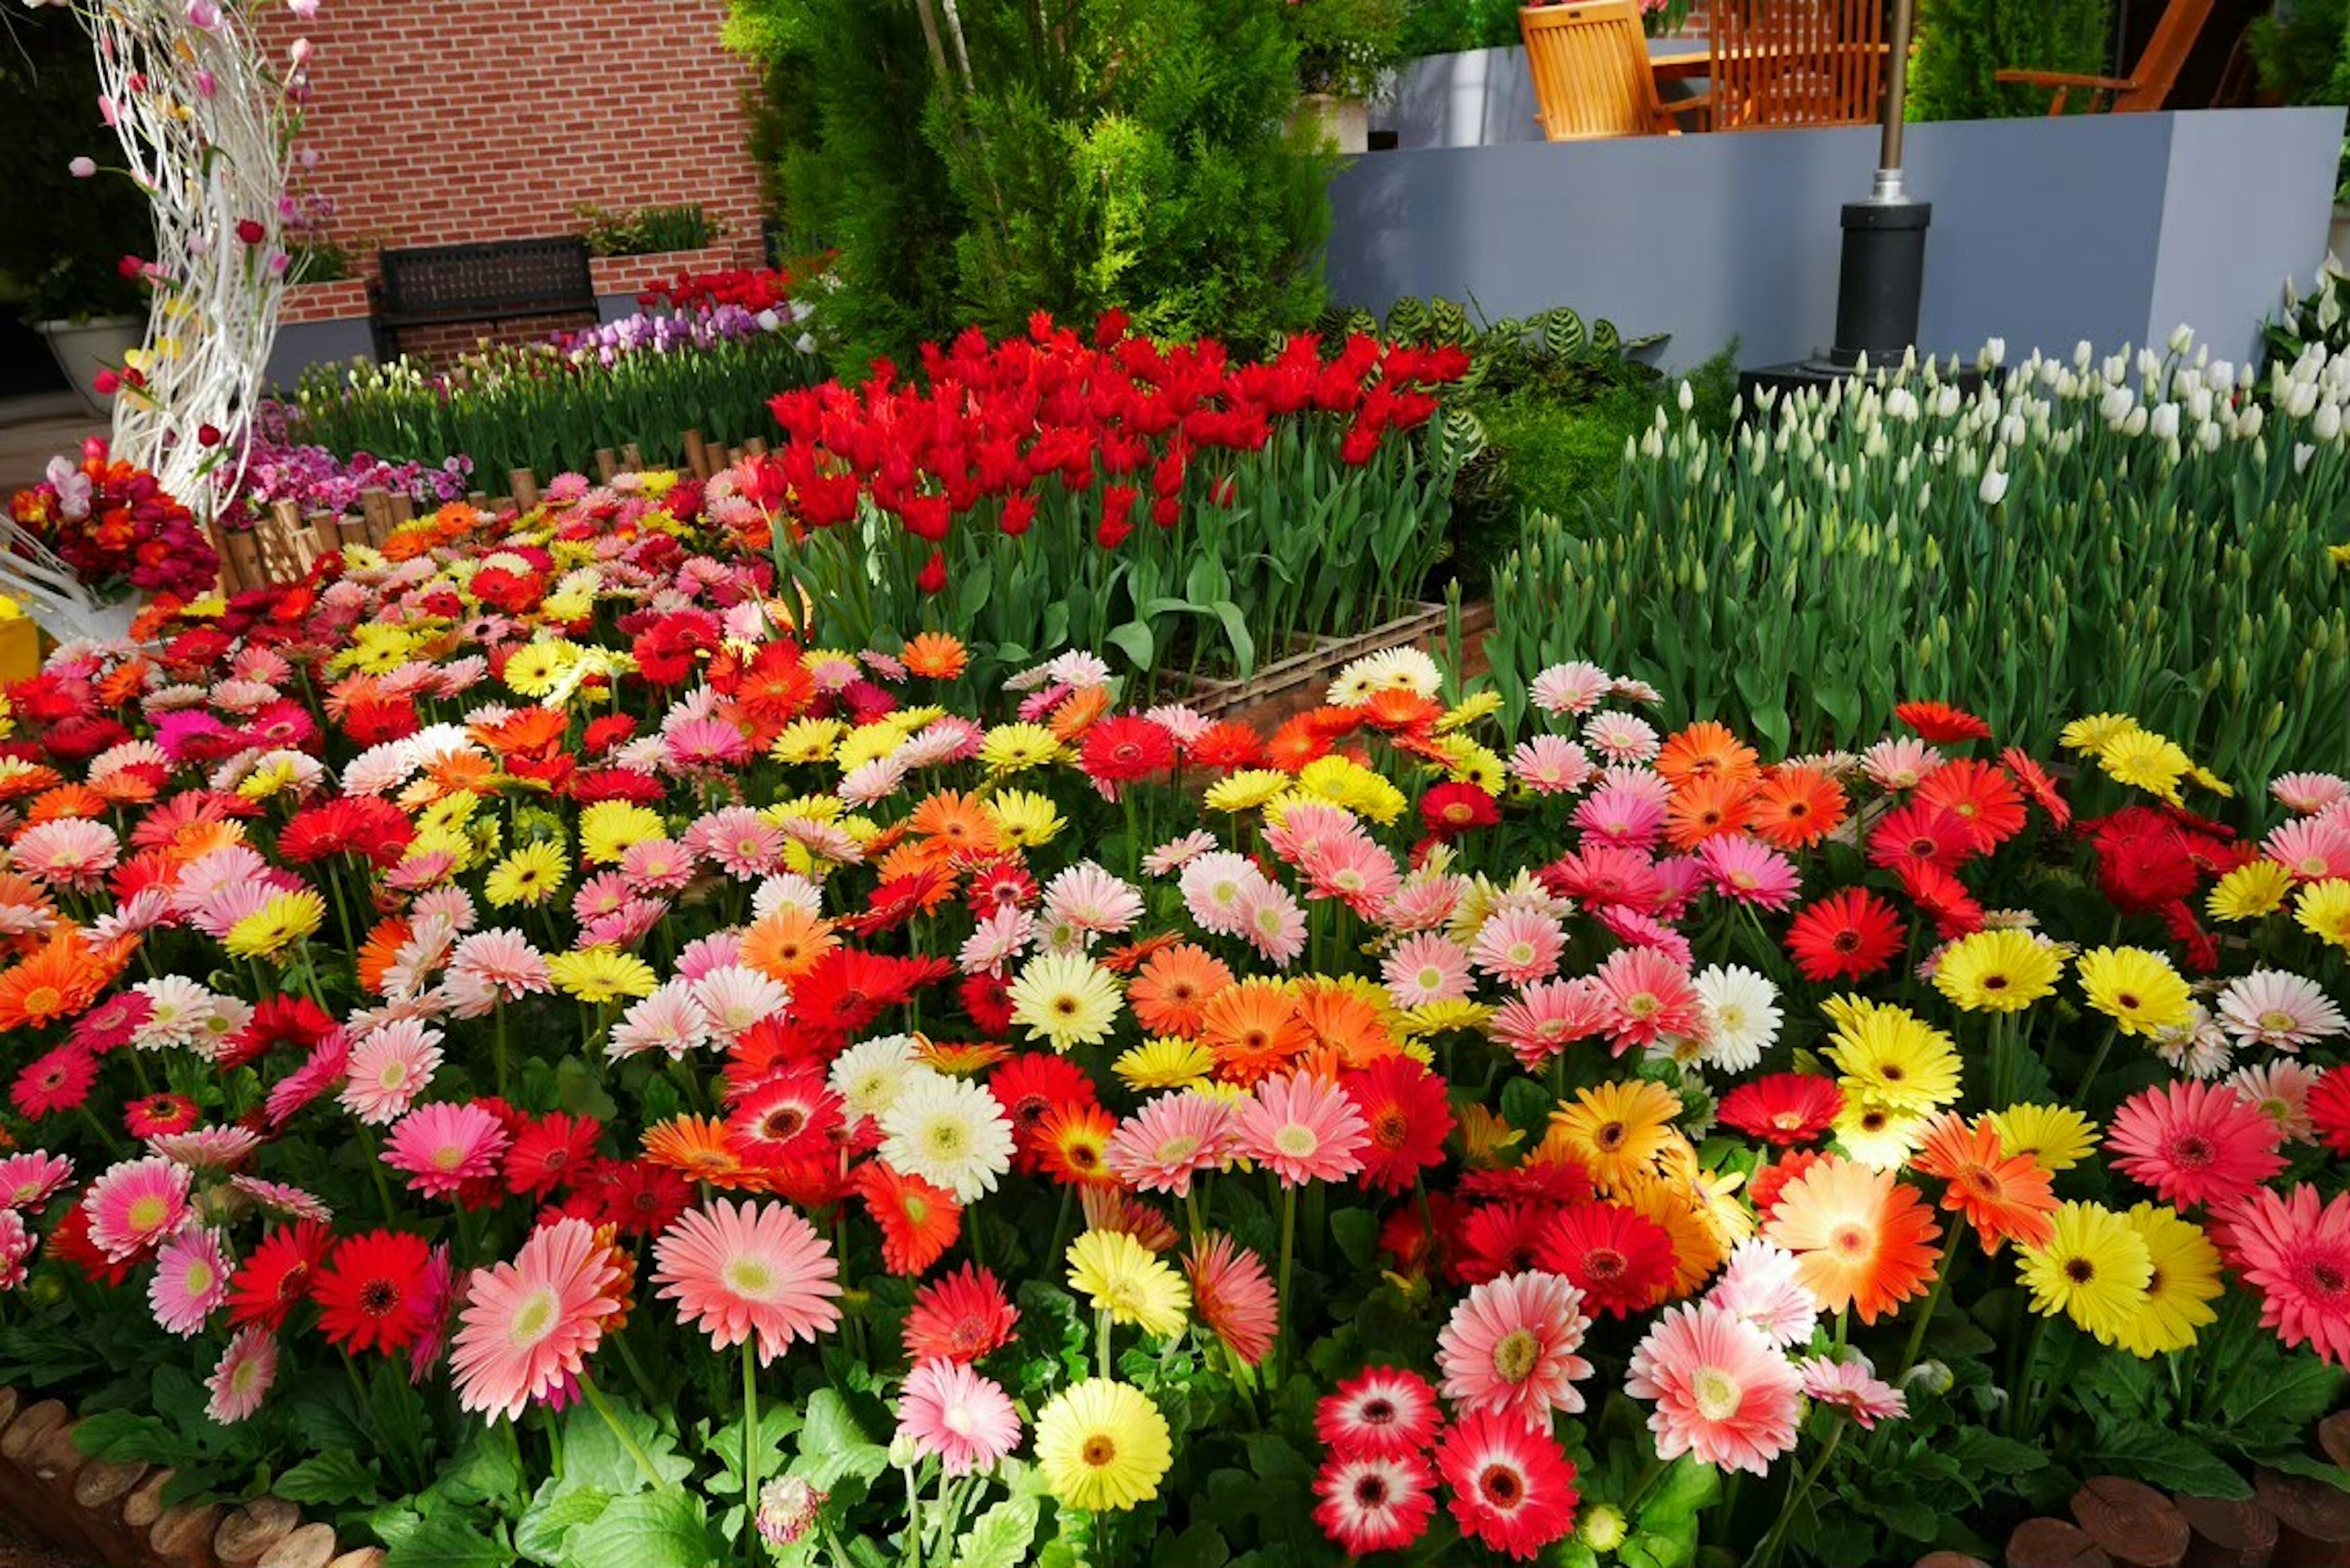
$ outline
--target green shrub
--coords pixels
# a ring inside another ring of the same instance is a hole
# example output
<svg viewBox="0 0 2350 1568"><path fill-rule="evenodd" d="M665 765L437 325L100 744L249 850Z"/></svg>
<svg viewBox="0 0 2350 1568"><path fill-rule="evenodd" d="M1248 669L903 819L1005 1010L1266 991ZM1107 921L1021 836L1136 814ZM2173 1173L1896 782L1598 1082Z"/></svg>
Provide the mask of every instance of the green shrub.
<svg viewBox="0 0 2350 1568"><path fill-rule="evenodd" d="M1516 44L1520 38L1517 0L1412 0L1407 7L1399 40L1400 52L1408 57Z"/></svg>
<svg viewBox="0 0 2350 1568"><path fill-rule="evenodd" d="M1917 51L1909 79L1907 116L1913 120L1968 119L2045 115L2050 102L2049 89L1996 82L1998 70L2020 68L2091 75L2108 75L2107 51L2112 32L2112 0L1919 0ZM2088 94L2074 92L2067 102L2078 111L2089 108Z"/></svg>

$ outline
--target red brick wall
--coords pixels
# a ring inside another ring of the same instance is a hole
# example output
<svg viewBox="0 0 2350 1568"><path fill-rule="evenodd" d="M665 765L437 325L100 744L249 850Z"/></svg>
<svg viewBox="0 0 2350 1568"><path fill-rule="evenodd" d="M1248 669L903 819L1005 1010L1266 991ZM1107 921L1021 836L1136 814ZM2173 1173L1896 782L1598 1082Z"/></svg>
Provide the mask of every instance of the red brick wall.
<svg viewBox="0 0 2350 1568"><path fill-rule="evenodd" d="M296 191L317 191L337 202L332 236L363 253L370 271L374 249L576 233L575 205L589 202L610 211L697 202L729 229L724 242L743 263L760 256L758 177L748 151L743 96L755 74L719 42L724 0L332 0L307 23L279 6L255 7L264 38L278 57L296 36L309 36L315 49L302 144L321 155L313 168L296 171Z"/></svg>

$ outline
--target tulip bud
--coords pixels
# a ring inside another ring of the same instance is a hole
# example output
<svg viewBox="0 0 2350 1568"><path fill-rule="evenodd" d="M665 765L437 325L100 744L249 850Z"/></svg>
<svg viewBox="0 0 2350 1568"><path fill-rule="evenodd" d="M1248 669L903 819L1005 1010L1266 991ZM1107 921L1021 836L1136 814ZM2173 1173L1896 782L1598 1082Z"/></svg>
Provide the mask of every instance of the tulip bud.
<svg viewBox="0 0 2350 1568"><path fill-rule="evenodd" d="M2328 401L2318 406L2312 419L2312 431L2322 441L2331 442L2341 434L2343 420L2342 409L2338 403Z"/></svg>
<svg viewBox="0 0 2350 1568"><path fill-rule="evenodd" d="M1993 337L1987 339L1979 356L1979 363L1985 368L1994 368L2003 365L2007 347L2003 337Z"/></svg>
<svg viewBox="0 0 2350 1568"><path fill-rule="evenodd" d="M1694 395L1690 384L1685 379L1679 383L1678 393L1678 404L1682 412L1687 413L1693 410L1694 402Z"/></svg>
<svg viewBox="0 0 2350 1568"><path fill-rule="evenodd" d="M2003 502L2009 488L2009 475L1995 466L1985 470L1979 486L1979 499L1987 506L1996 507Z"/></svg>
<svg viewBox="0 0 2350 1568"><path fill-rule="evenodd" d="M2174 328L2169 337L2169 349L2172 354L2184 357L2193 348L2194 337L2192 330L2188 325L2182 324Z"/></svg>

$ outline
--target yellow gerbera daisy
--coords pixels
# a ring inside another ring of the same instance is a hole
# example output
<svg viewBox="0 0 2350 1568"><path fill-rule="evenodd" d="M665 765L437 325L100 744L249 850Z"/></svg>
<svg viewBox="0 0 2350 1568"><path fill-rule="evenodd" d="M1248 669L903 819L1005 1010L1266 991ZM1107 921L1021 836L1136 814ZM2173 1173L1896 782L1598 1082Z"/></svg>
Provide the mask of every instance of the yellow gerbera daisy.
<svg viewBox="0 0 2350 1568"><path fill-rule="evenodd" d="M1001 773L1017 772L1048 763L1059 754L1061 748L1058 739L1045 726L1030 723L1000 724L987 732L979 754L981 762L991 770Z"/></svg>
<svg viewBox="0 0 2350 1568"><path fill-rule="evenodd" d="M1123 1006L1123 997L1112 975L1084 953L1047 953L1030 960L1010 988L1014 1021L1027 1027L1031 1037L1046 1041L1055 1051L1066 1053L1077 1044L1097 1044L1108 1036Z"/></svg>
<svg viewBox="0 0 2350 1568"><path fill-rule="evenodd" d="M2184 751L2170 740L2143 729L2134 729L2115 737L2095 753L2101 770L2119 783L2144 790L2175 805L2179 803L2178 783L2195 765Z"/></svg>
<svg viewBox="0 0 2350 1568"><path fill-rule="evenodd" d="M1887 1171L1900 1168L1923 1142L1933 1117L1929 1114L1849 1096L1844 1108L1832 1126L1837 1143L1852 1159L1875 1170Z"/></svg>
<svg viewBox="0 0 2350 1568"><path fill-rule="evenodd" d="M1204 802L1210 810L1223 813L1239 813L1259 808L1288 791L1294 783L1291 775L1273 769L1246 769L1236 772L1216 782L1205 792Z"/></svg>
<svg viewBox="0 0 2350 1568"><path fill-rule="evenodd" d="M2068 1200L2051 1214L2052 1234L2046 1245L2021 1249L2021 1272L2034 1311L2052 1317L2060 1312L2103 1344L2116 1345L2142 1313L2152 1272L2151 1253L2144 1237L2122 1216L2096 1204Z"/></svg>
<svg viewBox="0 0 2350 1568"><path fill-rule="evenodd" d="M2350 950L2350 880L2337 877L2304 886L2295 903L2295 919L2304 929L2332 945Z"/></svg>
<svg viewBox="0 0 2350 1568"><path fill-rule="evenodd" d="M2043 1104L2018 1104L1991 1114L1990 1119L2000 1135L2003 1158L2027 1155L2050 1173L2061 1172L2081 1164L2096 1148L2097 1125L2071 1106Z"/></svg>
<svg viewBox="0 0 2350 1568"><path fill-rule="evenodd" d="M316 891L305 888L274 895L260 909L241 918L231 927L223 941L229 955L238 958L273 958L318 929L326 909L322 897Z"/></svg>
<svg viewBox="0 0 2350 1568"><path fill-rule="evenodd" d="M560 891L568 872L568 858L560 844L542 840L527 844L509 854L491 871L484 884L484 894L494 908L504 909L518 903L536 908Z"/></svg>
<svg viewBox="0 0 2350 1568"><path fill-rule="evenodd" d="M2104 712L2083 717L2068 723L2060 734L2060 743L2068 750L2090 753L2101 753L2116 737L2140 729L2137 720L2129 715Z"/></svg>
<svg viewBox="0 0 2350 1568"><path fill-rule="evenodd" d="M1960 1088L1960 1058L1950 1036L1896 1005L1873 1002L1858 997L1838 997L1823 1005L1837 1026L1823 1054L1840 1069L1840 1083L1849 1096L1896 1112L1928 1112L1956 1101Z"/></svg>
<svg viewBox="0 0 2350 1568"><path fill-rule="evenodd" d="M1049 1401L1036 1417L1035 1456L1046 1489L1063 1507L1095 1511L1118 1511L1154 1498L1171 1462L1170 1435L1164 1417L1149 1398L1129 1385L1097 1376L1073 1385Z"/></svg>
<svg viewBox="0 0 2350 1568"><path fill-rule="evenodd" d="M2216 920L2231 922L2260 919L2282 908L2294 883L2289 870L2275 861L2264 857L2248 862L2225 874L2214 886L2207 899L2207 911Z"/></svg>
<svg viewBox="0 0 2350 1568"><path fill-rule="evenodd" d="M1963 1011L2020 1012L2054 992L2064 965L2059 952L2028 932L2012 928L1991 928L1962 937L1944 950L1933 976L1936 988Z"/></svg>
<svg viewBox="0 0 2350 1568"><path fill-rule="evenodd" d="M1191 1307L1191 1292L1183 1278L1129 1233L1120 1231L1087 1230L1066 1251L1071 1288L1088 1298L1096 1311L1107 1313L1114 1323L1133 1324L1156 1338L1180 1333Z"/></svg>
<svg viewBox="0 0 2350 1568"><path fill-rule="evenodd" d="M629 847L637 843L667 836L666 824L659 815L647 806L625 801L598 801L588 805L580 814L579 827L582 860L590 865L617 864Z"/></svg>
<svg viewBox="0 0 2350 1568"><path fill-rule="evenodd" d="M1188 1088L1201 1082L1216 1064L1212 1052L1194 1042L1174 1037L1162 1037L1149 1041L1120 1054L1113 1064L1113 1071L1131 1090L1149 1091Z"/></svg>
<svg viewBox="0 0 2350 1568"><path fill-rule="evenodd" d="M837 719L799 719L785 726L770 748L770 758L786 763L815 764L831 760L837 744L847 727Z"/></svg>
<svg viewBox="0 0 2350 1568"><path fill-rule="evenodd" d="M1023 847L1040 847L1052 842L1068 826L1050 797L1035 792L1006 789L986 803L1005 839Z"/></svg>
<svg viewBox="0 0 2350 1568"><path fill-rule="evenodd" d="M2135 947L2100 948L2083 952L2076 961L2077 975L2090 1005L2112 1019L2124 1033L2149 1037L2192 1023L2195 1005L2189 986L2162 955Z"/></svg>
<svg viewBox="0 0 2350 1568"><path fill-rule="evenodd" d="M2121 1345L2141 1357L2170 1353L2193 1344L2200 1326L2216 1321L2216 1313L2208 1303L2221 1294L2219 1252L2201 1230L2168 1206L2141 1201L2123 1216L2148 1249L2150 1271L2140 1312L2119 1328Z"/></svg>
<svg viewBox="0 0 2350 1568"><path fill-rule="evenodd" d="M643 960L608 945L569 950L548 959L548 976L560 990L582 1002L598 1004L649 995L660 985L657 974Z"/></svg>
<svg viewBox="0 0 2350 1568"><path fill-rule="evenodd" d="M1680 1097L1653 1080L1638 1080L1601 1084L1578 1090L1573 1104L1554 1110L1544 1147L1557 1147L1578 1160L1604 1191L1622 1189L1635 1176L1650 1173L1675 1137L1672 1125L1683 1112Z"/></svg>

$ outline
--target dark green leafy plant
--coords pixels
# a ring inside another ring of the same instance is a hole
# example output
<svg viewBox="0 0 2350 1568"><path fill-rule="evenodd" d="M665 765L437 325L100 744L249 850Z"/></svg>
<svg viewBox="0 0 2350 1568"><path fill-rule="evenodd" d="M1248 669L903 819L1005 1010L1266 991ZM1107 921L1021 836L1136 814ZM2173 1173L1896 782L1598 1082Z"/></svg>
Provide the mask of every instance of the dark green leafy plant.
<svg viewBox="0 0 2350 1568"><path fill-rule="evenodd" d="M1402 56L1400 45L1406 8L1404 0L1291 0L1281 12L1297 39L1299 80L1302 90L1348 99L1367 98Z"/></svg>
<svg viewBox="0 0 2350 1568"><path fill-rule="evenodd" d="M2323 346L2332 357L2350 349L2350 276L2338 258L2328 256L2309 295L2289 298L2283 310L2263 327L2263 339L2272 363L2290 368L2312 346Z"/></svg>
<svg viewBox="0 0 2350 1568"><path fill-rule="evenodd" d="M1921 0L1918 15L1916 57L1910 71L1907 112L1913 121L2043 116L2049 108L2048 89L1996 82L2000 69L2021 68L2092 75L2107 75L2113 0ZM2071 100L2079 109L2087 108L2087 95L2075 93Z"/></svg>
<svg viewBox="0 0 2350 1568"><path fill-rule="evenodd" d="M1479 48L1509 46L1520 41L1516 0L1409 0L1398 40L1399 51L1406 58Z"/></svg>
<svg viewBox="0 0 2350 1568"><path fill-rule="evenodd" d="M623 212L609 212L588 203L574 208L591 254L601 256L627 256L702 249L712 244L725 233L724 225L710 218L699 204L651 206Z"/></svg>

